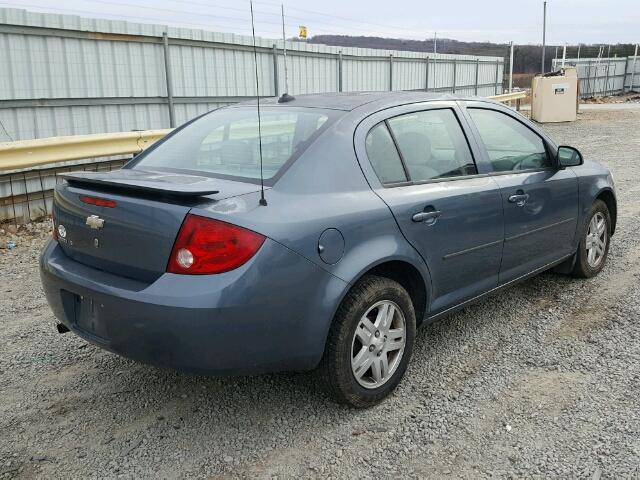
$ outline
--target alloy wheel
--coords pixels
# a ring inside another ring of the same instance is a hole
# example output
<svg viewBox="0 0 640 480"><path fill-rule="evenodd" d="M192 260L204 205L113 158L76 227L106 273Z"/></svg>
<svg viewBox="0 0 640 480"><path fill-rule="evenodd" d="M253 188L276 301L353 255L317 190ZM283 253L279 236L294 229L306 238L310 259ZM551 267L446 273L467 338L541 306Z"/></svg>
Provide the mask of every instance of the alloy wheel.
<svg viewBox="0 0 640 480"><path fill-rule="evenodd" d="M362 386L369 389L377 388L383 385L392 377L401 361L406 343L406 322L403 312L393 301L383 300L372 305L361 318L354 334L352 342L351 357L352 372L357 382Z"/></svg>
<svg viewBox="0 0 640 480"><path fill-rule="evenodd" d="M605 255L608 238L607 222L605 216L600 212L596 212L590 221L585 243L587 254L587 262L591 268L597 268L603 260Z"/></svg>

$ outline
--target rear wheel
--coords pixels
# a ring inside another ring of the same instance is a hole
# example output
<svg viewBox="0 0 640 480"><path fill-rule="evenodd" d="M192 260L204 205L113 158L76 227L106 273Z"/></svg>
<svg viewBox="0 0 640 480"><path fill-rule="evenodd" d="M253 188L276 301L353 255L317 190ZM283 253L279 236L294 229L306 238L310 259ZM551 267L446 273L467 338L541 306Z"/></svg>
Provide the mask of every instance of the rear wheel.
<svg viewBox="0 0 640 480"><path fill-rule="evenodd" d="M600 200L596 200L593 205L587 216L586 224L583 228L583 234L581 239L573 272L574 275L585 278L589 278L598 274L604 267L609 249L611 229L611 220L609 211L605 203Z"/></svg>
<svg viewBox="0 0 640 480"><path fill-rule="evenodd" d="M375 405L391 393L401 381L407 367L412 351L415 335L415 315L411 300L405 289L398 283L387 278L375 276L366 276L352 288L338 310L329 334L321 367L325 382L330 391L338 401L362 408Z"/></svg>

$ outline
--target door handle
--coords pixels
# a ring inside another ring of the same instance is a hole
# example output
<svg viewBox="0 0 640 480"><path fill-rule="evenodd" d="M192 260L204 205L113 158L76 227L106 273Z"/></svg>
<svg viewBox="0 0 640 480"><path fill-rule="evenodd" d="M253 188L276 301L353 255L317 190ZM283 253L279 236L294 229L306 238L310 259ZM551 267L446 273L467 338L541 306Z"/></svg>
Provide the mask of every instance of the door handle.
<svg viewBox="0 0 640 480"><path fill-rule="evenodd" d="M510 196L508 199L510 203L514 203L518 206L524 206L529 197L529 194L522 193L520 190L519 192L515 194Z"/></svg>
<svg viewBox="0 0 640 480"><path fill-rule="evenodd" d="M415 213L412 217L413 222L419 223L423 222L428 225L432 225L435 224L438 218L441 214L441 212L437 210L430 211L422 212Z"/></svg>

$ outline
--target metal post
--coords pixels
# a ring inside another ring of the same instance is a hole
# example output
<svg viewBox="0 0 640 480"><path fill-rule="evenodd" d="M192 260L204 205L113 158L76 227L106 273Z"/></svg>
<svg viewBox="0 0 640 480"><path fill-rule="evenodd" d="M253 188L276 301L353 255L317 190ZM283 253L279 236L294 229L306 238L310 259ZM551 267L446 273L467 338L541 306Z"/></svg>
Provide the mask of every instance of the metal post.
<svg viewBox="0 0 640 480"><path fill-rule="evenodd" d="M435 55L434 56L433 61L433 65L432 84L432 89L435 91L437 91L437 74L436 76L437 59Z"/></svg>
<svg viewBox="0 0 640 480"><path fill-rule="evenodd" d="M475 80L474 95L476 96L478 95L479 77L479 68L480 60L478 57L476 60L475 76Z"/></svg>
<svg viewBox="0 0 640 480"><path fill-rule="evenodd" d="M279 81L278 62L277 45L273 43L273 70L274 92L274 96L279 98Z"/></svg>
<svg viewBox="0 0 640 480"><path fill-rule="evenodd" d="M636 44L635 49L633 63L631 80L630 91L634 91L634 84L636 69L636 62L638 54L638 44Z"/></svg>
<svg viewBox="0 0 640 480"><path fill-rule="evenodd" d="M548 2L544 1L543 14L543 34L542 49L541 72L543 75L545 72L545 59L546 37L546 9L547 3Z"/></svg>
<svg viewBox="0 0 640 480"><path fill-rule="evenodd" d="M425 59L425 69L426 67L425 76L425 91L428 91L429 89L429 57L428 55Z"/></svg>
<svg viewBox="0 0 640 480"><path fill-rule="evenodd" d="M499 94L499 61L496 61L495 78L495 93L496 95Z"/></svg>
<svg viewBox="0 0 640 480"><path fill-rule="evenodd" d="M609 77L610 65L611 61L609 57L608 59L606 71L606 77L604 88L604 96L607 96L607 93L609 89Z"/></svg>
<svg viewBox="0 0 640 480"><path fill-rule="evenodd" d="M173 128L176 126L175 121L175 114L173 98L173 90L169 49L168 36L167 32L163 32L163 43L165 71L166 84L167 94L167 98L169 114L169 119L170 127Z"/></svg>
<svg viewBox="0 0 640 480"><path fill-rule="evenodd" d="M281 5L282 30L283 47L284 63L285 87L285 91L284 93L288 94L289 92L287 64L286 41L285 26L284 7L282 3Z"/></svg>
<svg viewBox="0 0 640 480"><path fill-rule="evenodd" d="M391 53L389 56L389 91L393 91L393 56Z"/></svg>
<svg viewBox="0 0 640 480"><path fill-rule="evenodd" d="M608 59L607 66L606 80L605 87L605 96L607 96L610 90L609 89L610 65L611 67L611 57L610 55L611 45L608 45L608 49L607 58Z"/></svg>
<svg viewBox="0 0 640 480"><path fill-rule="evenodd" d="M592 97L592 80L591 80L593 68L592 70L592 64L593 60L589 60L588 68L587 81L587 91L584 93L588 96L591 95Z"/></svg>
<svg viewBox="0 0 640 480"><path fill-rule="evenodd" d="M343 62L342 51L338 51L338 91L341 92L343 91Z"/></svg>
<svg viewBox="0 0 640 480"><path fill-rule="evenodd" d="M566 43L563 48L562 65L562 69L566 68L565 67L566 55Z"/></svg>
<svg viewBox="0 0 640 480"><path fill-rule="evenodd" d="M626 93L625 92L627 76L628 76L629 63L629 57L626 57L625 60L625 64L623 80L622 89L622 94ZM615 80L614 83L615 85Z"/></svg>
<svg viewBox="0 0 640 480"><path fill-rule="evenodd" d="M510 43L510 65L509 84L509 88L508 92L512 94L513 86L513 71L514 51L514 45L512 40Z"/></svg>
<svg viewBox="0 0 640 480"><path fill-rule="evenodd" d="M452 86L452 90L455 95L456 92L456 86L457 66L457 62L455 58L453 60L453 73Z"/></svg>

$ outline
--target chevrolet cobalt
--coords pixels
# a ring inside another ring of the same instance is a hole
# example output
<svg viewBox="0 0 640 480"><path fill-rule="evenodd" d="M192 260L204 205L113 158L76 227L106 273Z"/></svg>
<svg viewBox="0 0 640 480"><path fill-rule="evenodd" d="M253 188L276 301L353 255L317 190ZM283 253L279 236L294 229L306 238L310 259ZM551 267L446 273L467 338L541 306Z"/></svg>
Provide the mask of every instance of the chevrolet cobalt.
<svg viewBox="0 0 640 480"><path fill-rule="evenodd" d="M506 106L480 99L411 92L300 96L284 104L272 99L261 101L260 135L255 101L222 108L190 121L130 161L123 169L109 173L71 173L56 187L53 208L54 234L41 255L41 279L60 331L70 331L107 350L142 362L214 374L235 374L318 369L330 392L340 401L359 407L372 406L394 391L406 371L414 345L416 329L474 301L548 269L580 277L594 277L604 266L616 222L616 199L612 177L605 167L584 159L574 147L558 146L540 128Z"/></svg>

